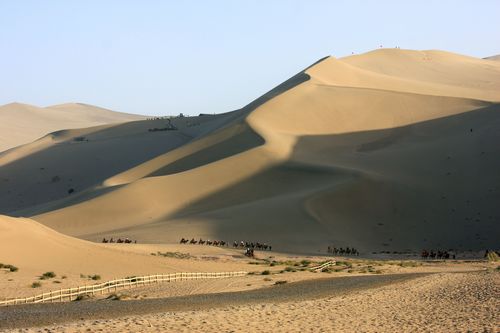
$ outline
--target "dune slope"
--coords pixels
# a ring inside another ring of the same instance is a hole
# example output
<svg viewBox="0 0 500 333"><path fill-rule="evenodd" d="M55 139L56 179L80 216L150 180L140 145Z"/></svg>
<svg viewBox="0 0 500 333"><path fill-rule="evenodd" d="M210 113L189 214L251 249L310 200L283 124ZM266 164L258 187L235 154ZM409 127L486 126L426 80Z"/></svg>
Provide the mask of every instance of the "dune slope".
<svg viewBox="0 0 500 333"><path fill-rule="evenodd" d="M144 116L122 113L109 110L90 105L78 103L70 103L52 106L43 108L25 104L17 103L11 103L6 105L0 106L0 152L31 142L51 132L64 129L88 127L105 124L123 122L144 119Z"/></svg>
<svg viewBox="0 0 500 333"><path fill-rule="evenodd" d="M76 202L58 201L26 210L34 219L65 233L92 240L119 232L146 241L176 241L181 237L193 237L258 240L268 242L283 250L313 252L325 249L327 245L355 246L362 251L420 249L424 247L443 248L482 249L495 246L494 235L500 232L500 210L496 204L500 198L499 157L500 109L500 63L439 51L379 50L362 55L338 59L331 57L324 58L244 108L230 114L221 125L211 128L176 148L112 175L102 181L100 189L110 189Z"/></svg>

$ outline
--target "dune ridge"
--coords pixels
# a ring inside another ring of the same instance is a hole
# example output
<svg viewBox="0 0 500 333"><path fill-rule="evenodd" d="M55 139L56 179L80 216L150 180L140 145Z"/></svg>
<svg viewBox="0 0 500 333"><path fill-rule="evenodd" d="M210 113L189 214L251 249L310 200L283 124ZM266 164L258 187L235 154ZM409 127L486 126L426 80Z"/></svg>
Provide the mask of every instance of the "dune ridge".
<svg viewBox="0 0 500 333"><path fill-rule="evenodd" d="M64 129L88 127L105 124L122 122L145 119L145 116L117 112L91 105L79 103L69 103L45 107L40 107L16 102L0 106L0 142L0 152L10 149L17 146L29 143L51 132Z"/></svg>
<svg viewBox="0 0 500 333"><path fill-rule="evenodd" d="M339 59L324 58L240 110L213 117L210 121L213 125L185 127L192 134L178 145L159 149L156 156L135 161L132 165L96 176L92 186L82 186L87 199L75 201L60 194L57 202L38 202L37 206L15 202L13 214L25 214L61 232L92 240L118 232L146 241L176 241L181 237L223 238L230 240L247 237L272 243L284 250L314 252L333 244L340 246L355 246L363 251L416 249L427 247L482 249L496 245L493 235L499 232L500 211L496 204L500 195L498 170L500 165L498 141L499 137L500 63L439 51L420 51L384 49ZM146 129L145 122L130 123L121 140L130 144L141 138L152 137L153 133L131 134ZM102 140L116 128L110 127L102 130ZM5 167L18 168L19 164L14 161ZM94 151L104 142L96 139ZM190 120L178 119L179 124Z"/></svg>

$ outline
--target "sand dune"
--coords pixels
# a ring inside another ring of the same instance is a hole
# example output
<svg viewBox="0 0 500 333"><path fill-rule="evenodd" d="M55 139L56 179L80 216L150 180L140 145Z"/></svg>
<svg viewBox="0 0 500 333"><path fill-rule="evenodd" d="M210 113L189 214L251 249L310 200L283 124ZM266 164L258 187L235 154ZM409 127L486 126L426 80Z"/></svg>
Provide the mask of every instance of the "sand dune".
<svg viewBox="0 0 500 333"><path fill-rule="evenodd" d="M4 151L17 146L31 142L51 132L63 129L88 127L98 125L143 119L146 117L131 114L121 113L105 109L90 105L77 103L70 103L46 107L45 108L19 103L12 103L6 105L0 106L0 152Z"/></svg>
<svg viewBox="0 0 500 333"><path fill-rule="evenodd" d="M493 55L495 56L491 56L484 58L485 60L500 61L500 55Z"/></svg>
<svg viewBox="0 0 500 333"><path fill-rule="evenodd" d="M280 250L316 252L333 243L338 246L355 246L363 251L417 249L425 247L480 249L496 246L494 235L499 233L500 211L496 203L500 197L499 158L499 139L500 64L490 60L483 60L440 51L419 51L384 49L342 59L324 58L240 110L213 118L212 125L198 125L199 131L177 144L165 146L151 154L127 163L115 156L116 168L110 168L108 162L100 164L87 184L79 175L85 161L70 167L63 161L64 156L73 157L81 152L79 145L69 145L55 155L47 154L58 145L50 142L38 155L22 152L28 162L22 169L22 158L6 163L0 170L5 175L24 169L21 177L8 181L11 192L21 187L19 179L29 176L30 166L50 159L56 168L75 170L72 179L81 183L81 193L76 196L59 195L55 201L39 199L50 184L42 184L37 195L30 190L6 198L11 202L2 207L4 212L27 215L61 232L92 240L119 232L144 241L174 241L183 236L234 239L255 239L272 243ZM104 144L116 127L106 127L99 132L103 140L90 140L88 158L97 152L105 156L117 146ZM148 150L139 144L137 130L150 126L143 122L127 124L118 141ZM175 133L164 138L172 141Z"/></svg>
<svg viewBox="0 0 500 333"><path fill-rule="evenodd" d="M45 291L94 283L96 282L81 276L99 274L104 281L127 276L154 274L174 272L199 272L238 271L248 268L246 262L239 262L235 260L228 262L223 258L228 250L212 247L189 248L183 247L183 251L188 250L193 255L190 260L168 257L153 256L149 253L173 251L178 252L179 248L165 248L160 245L128 244L98 244L74 238L57 232L35 221L25 218L14 218L0 215L0 263L15 265L19 270L13 273L0 273L0 299L25 295L31 295ZM39 280L40 275L49 271L54 272L57 278L49 280ZM33 290L30 286L33 281L42 282L42 287ZM201 257L205 256L217 257L218 261L210 260L198 260L197 255ZM54 284L55 279L58 283Z"/></svg>

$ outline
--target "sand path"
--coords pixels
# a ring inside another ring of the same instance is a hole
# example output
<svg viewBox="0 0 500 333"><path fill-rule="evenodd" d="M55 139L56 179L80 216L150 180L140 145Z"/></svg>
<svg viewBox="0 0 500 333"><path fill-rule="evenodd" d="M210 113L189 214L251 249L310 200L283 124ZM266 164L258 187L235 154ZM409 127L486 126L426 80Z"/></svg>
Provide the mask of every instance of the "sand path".
<svg viewBox="0 0 500 333"><path fill-rule="evenodd" d="M106 319L124 316L137 315L170 311L184 311L205 310L222 307L272 302L288 302L308 300L340 295L350 292L382 286L387 284L396 283L423 276L422 274L395 274L389 275L344 277L310 280L243 292L218 293L176 297L130 301L108 301L110 300L77 302L70 303L25 305L5 308L0 312L0 328L20 328L91 319Z"/></svg>

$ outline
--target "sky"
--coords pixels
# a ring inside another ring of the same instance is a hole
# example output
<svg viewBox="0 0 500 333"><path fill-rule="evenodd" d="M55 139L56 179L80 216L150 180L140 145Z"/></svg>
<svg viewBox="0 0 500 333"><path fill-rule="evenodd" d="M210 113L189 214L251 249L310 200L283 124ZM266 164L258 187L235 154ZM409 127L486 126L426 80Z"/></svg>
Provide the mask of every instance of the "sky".
<svg viewBox="0 0 500 333"><path fill-rule="evenodd" d="M112 0L50 1L0 0L0 106L14 101L41 106L72 102L87 103L123 112L152 115L171 115L228 112L242 107L325 55L340 57L369 51L380 46L422 50L437 49L478 57L500 54L500 0L452 1L395 1L372 0L360 1L282 0L196 1Z"/></svg>

